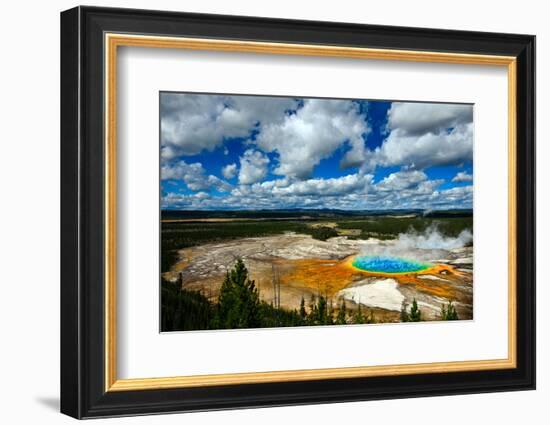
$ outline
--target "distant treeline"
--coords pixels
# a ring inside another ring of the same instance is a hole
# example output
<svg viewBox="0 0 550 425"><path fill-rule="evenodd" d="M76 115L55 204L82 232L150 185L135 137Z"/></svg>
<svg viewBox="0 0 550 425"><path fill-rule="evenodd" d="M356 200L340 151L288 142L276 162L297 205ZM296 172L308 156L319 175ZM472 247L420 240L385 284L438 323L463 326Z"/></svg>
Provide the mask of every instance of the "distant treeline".
<svg viewBox="0 0 550 425"><path fill-rule="evenodd" d="M232 270L227 273L221 287L218 299L215 303L199 292L184 290L181 276L175 283L163 279L161 297L161 331L172 331L230 329L332 325L376 323L374 313L366 314L359 303L353 311L347 308L344 299L338 306L334 306L323 296L312 296L307 305L303 296L299 309L290 310L278 307L261 300L254 281L249 279L248 271L243 262L239 259ZM404 322L417 322L423 320L415 298L410 309L403 303L400 320ZM453 305L451 302L441 307L441 320L459 320Z"/></svg>
<svg viewBox="0 0 550 425"><path fill-rule="evenodd" d="M440 211L436 210L423 213L422 216L428 218L464 218L473 217L473 210L470 209L466 210L458 210Z"/></svg>
<svg viewBox="0 0 550 425"><path fill-rule="evenodd" d="M215 210L211 211L207 210L161 210L161 220L194 219L219 218L243 218L258 219L265 218L269 219L292 218L302 218L305 216L315 219L323 219L339 217L368 217L412 215L435 218L448 217L469 217L473 216L473 209L437 210L406 209L398 210L367 210L353 211L330 209L284 209L282 210Z"/></svg>

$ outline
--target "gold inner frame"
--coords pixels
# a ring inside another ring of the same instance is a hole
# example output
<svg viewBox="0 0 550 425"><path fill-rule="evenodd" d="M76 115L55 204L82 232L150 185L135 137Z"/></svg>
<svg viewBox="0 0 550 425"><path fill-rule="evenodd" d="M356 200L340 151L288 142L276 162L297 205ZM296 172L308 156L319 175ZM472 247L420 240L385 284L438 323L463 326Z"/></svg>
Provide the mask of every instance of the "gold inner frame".
<svg viewBox="0 0 550 425"><path fill-rule="evenodd" d="M515 368L517 363L516 352L516 154L516 58L512 56L503 56L347 47L320 45L294 44L208 39L168 37L106 33L105 38L105 169L105 357L105 391L123 391L225 385L380 376L491 370ZM116 182L117 64L117 48L121 46L239 52L291 55L316 56L399 61L502 66L507 68L508 76L508 297L508 357L504 359L445 362L317 369L164 377L118 379L116 369L117 356L116 293L116 207Z"/></svg>

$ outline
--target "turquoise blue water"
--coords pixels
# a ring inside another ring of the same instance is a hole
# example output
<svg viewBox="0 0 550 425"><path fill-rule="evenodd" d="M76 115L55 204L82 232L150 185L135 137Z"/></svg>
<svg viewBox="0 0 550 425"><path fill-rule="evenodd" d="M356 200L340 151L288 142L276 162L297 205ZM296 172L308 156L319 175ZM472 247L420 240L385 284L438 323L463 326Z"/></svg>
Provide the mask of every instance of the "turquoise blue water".
<svg viewBox="0 0 550 425"><path fill-rule="evenodd" d="M379 256L356 256L352 262L353 266L361 270L378 273L409 273L423 271L433 266L428 263L424 263L399 257Z"/></svg>

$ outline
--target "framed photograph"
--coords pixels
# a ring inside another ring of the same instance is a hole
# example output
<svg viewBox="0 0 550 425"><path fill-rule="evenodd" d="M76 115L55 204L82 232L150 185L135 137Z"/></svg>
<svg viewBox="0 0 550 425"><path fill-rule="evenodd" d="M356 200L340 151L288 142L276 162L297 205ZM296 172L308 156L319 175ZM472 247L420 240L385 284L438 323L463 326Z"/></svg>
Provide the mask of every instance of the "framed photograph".
<svg viewBox="0 0 550 425"><path fill-rule="evenodd" d="M119 9L79 7L61 13L61 190L62 194L61 365L61 412L79 418L535 389L535 85L535 36Z"/></svg>

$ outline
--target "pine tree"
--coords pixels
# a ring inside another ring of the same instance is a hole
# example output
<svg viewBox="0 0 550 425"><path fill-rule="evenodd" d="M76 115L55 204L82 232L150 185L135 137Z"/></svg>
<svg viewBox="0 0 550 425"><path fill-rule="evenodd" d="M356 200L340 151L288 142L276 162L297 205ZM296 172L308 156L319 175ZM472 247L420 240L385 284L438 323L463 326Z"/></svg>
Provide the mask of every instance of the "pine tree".
<svg viewBox="0 0 550 425"><path fill-rule="evenodd" d="M309 310L309 311L306 322L309 325L313 325L317 324L318 312L317 304L315 300L315 296L312 294L310 299Z"/></svg>
<svg viewBox="0 0 550 425"><path fill-rule="evenodd" d="M161 290L161 327L162 331L179 331L188 330L209 329L211 326L214 310L213 306L206 297L199 292L186 290L182 288L179 279L173 282L162 279Z"/></svg>
<svg viewBox="0 0 550 425"><path fill-rule="evenodd" d="M449 302L449 305L447 311L447 316L448 316L447 320L459 320L459 318L456 310L452 302Z"/></svg>
<svg viewBox="0 0 550 425"><path fill-rule="evenodd" d="M330 301L328 304L328 313L327 317L328 319L328 323L326 323L331 325L334 324L334 319L333 321L334 313L333 302L331 298Z"/></svg>
<svg viewBox="0 0 550 425"><path fill-rule="evenodd" d="M356 324L363 324L365 323L365 319L363 315L362 310L361 304L358 304L358 307L354 315L353 319L353 323Z"/></svg>
<svg viewBox="0 0 550 425"><path fill-rule="evenodd" d="M441 310L441 320L459 320L458 315L454 306L450 300L447 307L443 304L442 303Z"/></svg>
<svg viewBox="0 0 550 425"><path fill-rule="evenodd" d="M345 300L342 300L342 301L336 320L336 324L341 325L343 325L347 323L346 318L346 307Z"/></svg>
<svg viewBox="0 0 550 425"><path fill-rule="evenodd" d="M219 303L219 314L220 326L227 329L244 328L251 328L258 327L260 323L259 310L259 297L254 281L248 278L248 271L242 260L238 259L233 269L226 273L224 281L220 290Z"/></svg>
<svg viewBox="0 0 550 425"><path fill-rule="evenodd" d="M413 322L418 322L422 320L421 315L421 311L419 310L417 302L415 298L414 297L413 302L410 310L409 317L410 321Z"/></svg>
<svg viewBox="0 0 550 425"><path fill-rule="evenodd" d="M318 310L317 322L319 325L323 325L328 324L328 312L326 299L322 296L320 296L318 300L318 305L317 312Z"/></svg>
<svg viewBox="0 0 550 425"><path fill-rule="evenodd" d="M307 317L307 313L305 307L305 301L303 296L302 296L300 304L299 314L301 319L302 319L302 322L306 322L305 321Z"/></svg>

